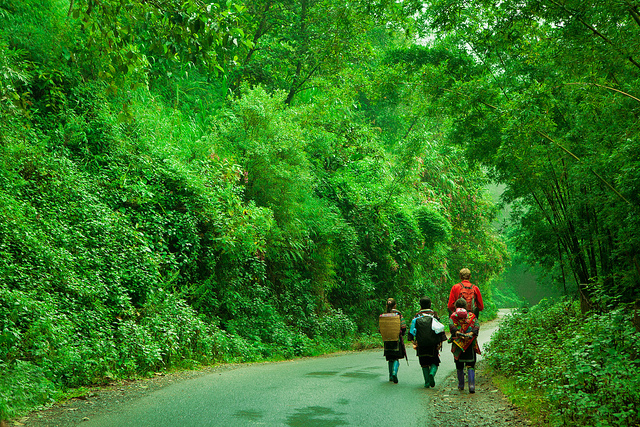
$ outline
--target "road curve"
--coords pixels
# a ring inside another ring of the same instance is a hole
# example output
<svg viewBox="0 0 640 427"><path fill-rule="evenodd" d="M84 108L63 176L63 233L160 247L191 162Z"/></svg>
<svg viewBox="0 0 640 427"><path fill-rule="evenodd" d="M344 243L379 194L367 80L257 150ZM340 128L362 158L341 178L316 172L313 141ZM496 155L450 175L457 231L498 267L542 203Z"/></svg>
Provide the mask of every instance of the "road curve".
<svg viewBox="0 0 640 427"><path fill-rule="evenodd" d="M253 364L232 370L210 374L168 386L138 400L122 404L99 416L83 422L82 427L129 426L144 427L148 426L185 427L212 426L384 426L391 424L406 426L428 425L432 422L430 396L444 391L439 383L456 369L447 345L441 356L442 363L436 378L436 388L425 389L421 370L414 352L409 348L409 365L403 360L399 372L399 384L389 383L387 365L381 350L358 352L272 363ZM499 320L485 323L481 328L480 345L485 344L499 324Z"/></svg>

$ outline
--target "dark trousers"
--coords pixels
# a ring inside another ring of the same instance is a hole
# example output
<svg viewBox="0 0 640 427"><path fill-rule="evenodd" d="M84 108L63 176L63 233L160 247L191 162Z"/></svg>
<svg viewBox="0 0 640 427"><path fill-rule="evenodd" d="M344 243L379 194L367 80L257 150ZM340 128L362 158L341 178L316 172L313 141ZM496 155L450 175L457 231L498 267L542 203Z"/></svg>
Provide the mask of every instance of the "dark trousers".
<svg viewBox="0 0 640 427"><path fill-rule="evenodd" d="M469 368L475 368L476 361L470 362L463 362L455 361L456 369L459 370L463 370L465 366L465 365Z"/></svg>

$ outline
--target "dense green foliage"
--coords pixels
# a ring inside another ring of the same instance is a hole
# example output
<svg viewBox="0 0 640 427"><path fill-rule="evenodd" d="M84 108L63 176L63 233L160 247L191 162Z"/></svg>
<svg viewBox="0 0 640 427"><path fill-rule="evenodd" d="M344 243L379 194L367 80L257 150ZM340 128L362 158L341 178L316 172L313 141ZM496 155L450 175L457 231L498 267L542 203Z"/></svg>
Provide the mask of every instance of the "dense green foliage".
<svg viewBox="0 0 640 427"><path fill-rule="evenodd" d="M640 13L634 2L522 1L402 1L270 0L244 1L0 0L0 419L49 400L71 388L180 366L310 355L375 341L375 320L390 295L406 313L416 309L418 297L427 293L441 313L460 267L469 267L486 300L488 318L498 302L516 305L521 295L523 270L545 273L537 288L581 297L581 310L600 313L584 318L571 304L563 316L558 306L533 308L524 325L506 324L529 335L570 325L600 340L587 341L562 335L560 351L546 335L538 355L522 335L520 352L495 352L494 360L510 374L513 363L559 363L567 369L558 375L542 369L532 372L567 421L587 420L591 409L608 399L614 373L635 387L623 372L624 360L638 359L631 328L605 336L599 322L623 322L622 313L640 294L639 138L638 115ZM497 209L487 193L490 178L502 185L513 222L496 232ZM626 406L637 396L619 395L619 412L600 407L603 422L635 421ZM600 361L596 342L620 351ZM544 316L554 325L535 324Z"/></svg>
<svg viewBox="0 0 640 427"><path fill-rule="evenodd" d="M487 181L482 171L439 138L439 128L448 126L447 118L429 109L429 88L394 60L411 35L413 10L407 5L305 1L297 2L212 3L209 8L192 1L146 2L60 0L0 2L0 419L50 401L68 389L161 370L204 363L288 358L353 347L359 342L375 342L375 321L388 296L394 296L404 311L416 310L419 296L429 294L441 312L461 266L470 267L487 300L487 317L495 309L487 283L502 267L506 249L490 225L496 209L483 191ZM433 73L448 67L437 63Z"/></svg>
<svg viewBox="0 0 640 427"><path fill-rule="evenodd" d="M547 296L558 290L581 299L579 308L575 303L541 304L511 318L494 337L489 358L494 368L515 379L521 390L543 394L555 425L637 425L639 332L637 321L640 269L637 255L640 244L638 165L640 138L637 117L640 106L640 68L638 64L640 25L637 1L490 1L470 2L429 0L423 16L426 30L438 34L435 43L472 56L477 67L442 91L440 103L456 123L448 129L447 140L461 144L468 160L480 162L506 189L502 197L510 209L514 227L508 232L510 245L517 251L513 264L495 284L498 301L515 300L503 284L519 279L522 287L522 261L545 271L557 282L545 288Z"/></svg>
<svg viewBox="0 0 640 427"><path fill-rule="evenodd" d="M625 309L616 309L609 312L586 316L581 313L579 304L568 302L555 303L544 301L528 310L519 310L505 320L500 330L495 333L487 350L489 363L495 369L515 379L522 389L542 392L549 411L549 426L631 426L640 423L637 407L640 403L640 376L636 373L640 363L640 349L639 332L632 313Z"/></svg>
<svg viewBox="0 0 640 427"><path fill-rule="evenodd" d="M455 124L449 128L447 139L462 145L468 158L481 162L495 179L506 185L505 201L511 203L518 230L514 243L523 256L549 270L569 289L577 283L585 310L595 307L603 308L615 302L630 302L639 297L640 264L637 256L640 243L638 165L640 144L637 114L639 110L640 68L638 64L640 25L637 3L620 0L607 2L561 1L485 1L473 2L432 0L425 2L424 21L426 28L438 35L435 44L469 55L476 66L449 85L441 85L441 104L454 118Z"/></svg>

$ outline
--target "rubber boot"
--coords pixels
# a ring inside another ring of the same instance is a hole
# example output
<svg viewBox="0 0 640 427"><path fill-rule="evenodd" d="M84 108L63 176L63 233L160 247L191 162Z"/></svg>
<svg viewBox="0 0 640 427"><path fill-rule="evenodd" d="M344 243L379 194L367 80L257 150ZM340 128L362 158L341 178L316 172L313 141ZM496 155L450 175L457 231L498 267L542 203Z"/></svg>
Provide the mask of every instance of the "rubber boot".
<svg viewBox="0 0 640 427"><path fill-rule="evenodd" d="M475 373L474 369L470 368L468 369L469 383L469 392L471 393L475 393Z"/></svg>
<svg viewBox="0 0 640 427"><path fill-rule="evenodd" d="M395 360L394 362L393 360L393 373L392 378L393 376L393 382L397 384L398 383L398 379L397 375L399 367L399 360Z"/></svg>
<svg viewBox="0 0 640 427"><path fill-rule="evenodd" d="M431 387L435 387L435 376L437 372L438 368L438 366L434 364L432 364L430 370L430 385Z"/></svg>
<svg viewBox="0 0 640 427"><path fill-rule="evenodd" d="M463 389L464 391L464 381L465 383L464 374L464 370L462 369L457 369L458 385L458 389L462 391Z"/></svg>
<svg viewBox="0 0 640 427"><path fill-rule="evenodd" d="M389 379L390 382L393 381L393 370L394 362L392 361L388 361Z"/></svg>
<svg viewBox="0 0 640 427"><path fill-rule="evenodd" d="M430 373L430 368L428 367L422 367L423 376L425 381L425 388L429 388L431 386L432 378L433 378Z"/></svg>

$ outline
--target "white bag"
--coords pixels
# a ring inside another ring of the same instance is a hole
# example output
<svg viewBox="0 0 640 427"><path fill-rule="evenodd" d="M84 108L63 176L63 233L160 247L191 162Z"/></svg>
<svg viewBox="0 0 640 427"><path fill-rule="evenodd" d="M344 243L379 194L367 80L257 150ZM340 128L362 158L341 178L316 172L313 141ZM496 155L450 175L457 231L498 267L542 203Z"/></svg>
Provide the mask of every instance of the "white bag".
<svg viewBox="0 0 640 427"><path fill-rule="evenodd" d="M445 326L439 321L434 317L432 320L432 330L437 334L444 332L445 328Z"/></svg>

